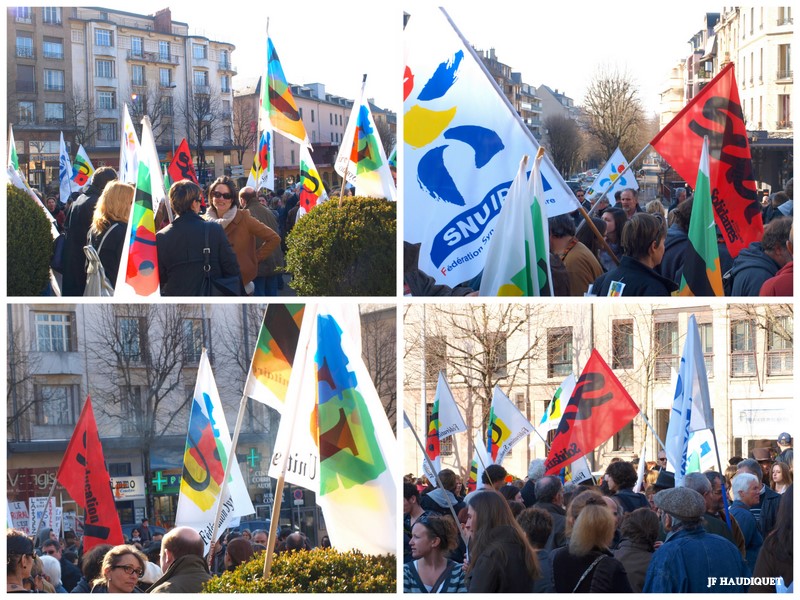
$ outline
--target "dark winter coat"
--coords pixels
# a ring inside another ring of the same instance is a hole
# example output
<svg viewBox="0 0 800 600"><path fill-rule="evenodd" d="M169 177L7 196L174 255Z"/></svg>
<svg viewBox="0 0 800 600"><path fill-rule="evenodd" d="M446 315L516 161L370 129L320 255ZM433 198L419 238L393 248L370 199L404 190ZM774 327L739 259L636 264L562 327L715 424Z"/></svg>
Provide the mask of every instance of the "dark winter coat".
<svg viewBox="0 0 800 600"><path fill-rule="evenodd" d="M624 593L632 592L624 566L606 550L595 549L584 556L575 556L569 553L568 546L554 550L552 554L553 574L556 593L572 593L584 573L597 558L603 556L601 560L583 580L576 591L583 593L605 593L609 592Z"/></svg>
<svg viewBox="0 0 800 600"><path fill-rule="evenodd" d="M617 281L626 284L621 296L668 296L678 289L678 285L637 260L629 256L622 256L619 266L596 279L593 285L592 293L598 296L607 296L612 282Z"/></svg>
<svg viewBox="0 0 800 600"><path fill-rule="evenodd" d="M774 260L764 253L760 242L753 242L746 248L742 250L733 262L730 272L732 280L732 291L731 296L758 296L762 285L769 279L777 274L779 266Z"/></svg>
<svg viewBox="0 0 800 600"><path fill-rule="evenodd" d="M663 276L679 285L682 274L684 261L687 255L687 248L689 245L688 233L674 223L668 230L665 241L665 251L660 265L656 270Z"/></svg>
<svg viewBox="0 0 800 600"><path fill-rule="evenodd" d="M492 541L478 557L471 557L474 563L468 576L468 592L473 593L523 593L532 592L535 580L531 578L526 568L525 555L526 548L522 545L511 527L507 526L501 526L492 530Z"/></svg>
<svg viewBox="0 0 800 600"><path fill-rule="evenodd" d="M148 589L146 593L200 593L205 582L209 581L212 577L203 558L195 555L186 555L176 559L156 582Z"/></svg>

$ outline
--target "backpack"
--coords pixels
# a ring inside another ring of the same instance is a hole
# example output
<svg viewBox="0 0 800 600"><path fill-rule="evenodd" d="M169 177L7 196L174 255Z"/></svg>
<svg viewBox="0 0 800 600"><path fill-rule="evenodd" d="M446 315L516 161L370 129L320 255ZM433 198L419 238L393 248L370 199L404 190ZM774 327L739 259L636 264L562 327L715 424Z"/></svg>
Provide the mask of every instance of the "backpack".
<svg viewBox="0 0 800 600"><path fill-rule="evenodd" d="M116 227L120 223L114 223L102 236L99 247L96 250L91 243L91 228L87 235L87 243L84 247L84 252L87 259L86 269L87 277L83 296L93 296L110 297L114 295L114 287L108 279L99 257L99 253L106 238L109 232Z"/></svg>

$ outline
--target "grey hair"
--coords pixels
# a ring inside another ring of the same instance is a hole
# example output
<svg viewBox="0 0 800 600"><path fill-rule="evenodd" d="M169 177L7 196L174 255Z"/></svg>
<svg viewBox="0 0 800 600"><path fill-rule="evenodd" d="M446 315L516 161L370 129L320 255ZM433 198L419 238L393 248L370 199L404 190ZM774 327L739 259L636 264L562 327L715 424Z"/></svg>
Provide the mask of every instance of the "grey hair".
<svg viewBox="0 0 800 600"><path fill-rule="evenodd" d="M747 472L739 472L732 480L732 487L734 500L740 499L741 492L746 491L752 482L760 483L760 479L751 473Z"/></svg>
<svg viewBox="0 0 800 600"><path fill-rule="evenodd" d="M712 491L711 483L705 475L705 474L698 472L685 474L684 481L684 487L694 490L703 495Z"/></svg>
<svg viewBox="0 0 800 600"><path fill-rule="evenodd" d="M533 481L537 481L543 477L545 473L545 460L537 458L531 461L528 470L528 478Z"/></svg>

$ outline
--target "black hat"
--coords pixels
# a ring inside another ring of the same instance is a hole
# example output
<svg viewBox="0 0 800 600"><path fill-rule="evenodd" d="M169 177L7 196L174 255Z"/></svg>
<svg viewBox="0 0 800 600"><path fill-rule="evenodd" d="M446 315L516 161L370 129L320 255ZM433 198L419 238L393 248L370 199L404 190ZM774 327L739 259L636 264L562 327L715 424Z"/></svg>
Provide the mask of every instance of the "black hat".
<svg viewBox="0 0 800 600"><path fill-rule="evenodd" d="M653 485L654 488L658 490L670 489L675 487L675 482L674 473L662 469L658 473L658 477L656 481Z"/></svg>

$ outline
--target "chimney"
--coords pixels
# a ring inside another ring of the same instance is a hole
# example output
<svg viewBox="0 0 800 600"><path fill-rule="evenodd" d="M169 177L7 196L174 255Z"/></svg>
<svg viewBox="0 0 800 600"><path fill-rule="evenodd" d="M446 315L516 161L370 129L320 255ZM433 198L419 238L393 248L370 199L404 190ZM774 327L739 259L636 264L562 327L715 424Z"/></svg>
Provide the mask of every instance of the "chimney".
<svg viewBox="0 0 800 600"><path fill-rule="evenodd" d="M159 33L172 34L171 23L172 25L171 16L171 11L167 6L167 8L157 11L154 16L154 30Z"/></svg>

